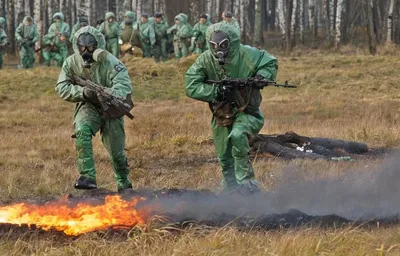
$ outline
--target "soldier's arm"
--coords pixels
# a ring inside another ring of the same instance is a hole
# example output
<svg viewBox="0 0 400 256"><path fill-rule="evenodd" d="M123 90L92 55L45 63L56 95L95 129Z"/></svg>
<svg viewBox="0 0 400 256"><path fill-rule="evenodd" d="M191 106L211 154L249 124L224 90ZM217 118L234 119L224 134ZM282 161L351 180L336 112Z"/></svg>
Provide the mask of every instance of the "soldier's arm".
<svg viewBox="0 0 400 256"><path fill-rule="evenodd" d="M278 63L275 57L265 51L261 51L262 55L261 53L259 64L257 68L256 66L256 74L260 75L266 79L275 81L276 79L278 68Z"/></svg>
<svg viewBox="0 0 400 256"><path fill-rule="evenodd" d="M17 41L21 41L22 40L22 36L21 33L23 30L22 24L20 24L17 28L15 33L16 39Z"/></svg>
<svg viewBox="0 0 400 256"><path fill-rule="evenodd" d="M70 28L68 24L67 23L63 23L66 25L63 26L62 33L66 34L66 35L69 39L70 35Z"/></svg>
<svg viewBox="0 0 400 256"><path fill-rule="evenodd" d="M116 23L112 28L112 32L111 30L112 35L109 36L111 37L118 37L120 33L119 31L119 27Z"/></svg>
<svg viewBox="0 0 400 256"><path fill-rule="evenodd" d="M199 26L199 22L198 24L197 22L193 28L193 37L197 37L200 32Z"/></svg>
<svg viewBox="0 0 400 256"><path fill-rule="evenodd" d="M185 75L185 92L188 97L198 100L208 102L212 102L216 100L218 96L218 87L214 85L206 84L204 83L207 77L206 73L204 57L200 55L194 64L188 70Z"/></svg>
<svg viewBox="0 0 400 256"><path fill-rule="evenodd" d="M108 74L107 73L107 78L111 80L111 88L105 88L106 91L114 96L118 97L125 98L130 94L132 94L132 85L131 80L129 76L128 71L124 64L121 62L114 56L110 54L107 54L108 56L107 62L104 63L105 70Z"/></svg>
<svg viewBox="0 0 400 256"><path fill-rule="evenodd" d="M99 30L104 36L105 34L105 22L101 23L100 28L99 26Z"/></svg>
<svg viewBox="0 0 400 256"><path fill-rule="evenodd" d="M55 89L59 96L63 99L70 102L79 102L83 101L83 87L73 84L72 80L70 78L72 75L69 65L69 63L68 58L64 63L59 76Z"/></svg>
<svg viewBox="0 0 400 256"><path fill-rule="evenodd" d="M0 44L3 45L7 44L8 40L8 39L6 34L3 30L0 35Z"/></svg>
<svg viewBox="0 0 400 256"><path fill-rule="evenodd" d="M36 26L34 26L33 35L33 37L32 42L35 43L37 42L39 38L39 34Z"/></svg>
<svg viewBox="0 0 400 256"><path fill-rule="evenodd" d="M149 32L150 44L153 45L154 45L156 41L155 36L155 32L154 25L151 25L150 28Z"/></svg>
<svg viewBox="0 0 400 256"><path fill-rule="evenodd" d="M168 29L167 30L167 34L172 34L175 29L176 29L176 25L174 25Z"/></svg>
<svg viewBox="0 0 400 256"><path fill-rule="evenodd" d="M56 36L55 31L55 25L53 24L49 27L48 31L48 35L51 37L55 37Z"/></svg>
<svg viewBox="0 0 400 256"><path fill-rule="evenodd" d="M52 43L53 42L53 38L47 35L43 36L43 43L47 45Z"/></svg>
<svg viewBox="0 0 400 256"><path fill-rule="evenodd" d="M191 33L190 35L190 31L187 26L182 26L182 27L179 31L178 29L177 35L181 38L185 38L190 37Z"/></svg>

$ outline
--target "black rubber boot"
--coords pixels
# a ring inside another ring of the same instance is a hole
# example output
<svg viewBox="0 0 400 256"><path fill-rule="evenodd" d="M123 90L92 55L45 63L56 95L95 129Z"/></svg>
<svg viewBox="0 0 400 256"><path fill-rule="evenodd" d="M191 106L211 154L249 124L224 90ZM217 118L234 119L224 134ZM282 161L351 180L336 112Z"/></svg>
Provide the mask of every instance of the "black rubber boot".
<svg viewBox="0 0 400 256"><path fill-rule="evenodd" d="M117 190L118 193L121 194L129 193L133 193L134 191L131 184L130 186L129 186L124 188L122 188L118 187Z"/></svg>
<svg viewBox="0 0 400 256"><path fill-rule="evenodd" d="M74 185L75 189L82 189L86 190L93 189L97 189L97 185L95 181L91 179L84 176L80 176L76 181Z"/></svg>

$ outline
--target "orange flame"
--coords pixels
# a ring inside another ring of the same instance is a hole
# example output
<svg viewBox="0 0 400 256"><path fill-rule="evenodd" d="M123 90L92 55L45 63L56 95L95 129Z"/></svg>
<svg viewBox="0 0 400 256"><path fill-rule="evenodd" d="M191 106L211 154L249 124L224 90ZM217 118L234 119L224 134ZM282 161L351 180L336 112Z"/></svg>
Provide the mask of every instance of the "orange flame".
<svg viewBox="0 0 400 256"><path fill-rule="evenodd" d="M105 197L104 204L99 205L83 202L73 205L69 204L65 199L43 205L21 203L0 207L0 223L5 223L21 225L24 224L29 225L36 225L46 231L52 229L64 232L66 234L76 236L85 233L99 230L103 230L115 226L119 226L132 227L139 224L144 224L144 213L135 209L137 203L145 199L136 197L128 201L123 199L119 195Z"/></svg>

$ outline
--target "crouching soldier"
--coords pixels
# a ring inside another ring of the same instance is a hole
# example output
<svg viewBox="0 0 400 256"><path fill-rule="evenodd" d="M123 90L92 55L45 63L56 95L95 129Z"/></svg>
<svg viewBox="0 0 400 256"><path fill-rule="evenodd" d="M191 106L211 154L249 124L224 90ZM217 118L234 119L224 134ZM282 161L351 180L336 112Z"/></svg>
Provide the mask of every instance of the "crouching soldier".
<svg viewBox="0 0 400 256"><path fill-rule="evenodd" d="M249 137L258 134L264 123L264 117L259 107L262 100L260 89L251 87L237 88L231 88L214 84L205 84L206 80L221 80L229 78L241 78L258 77L274 81L277 73L277 62L275 58L265 51L248 46L241 45L239 31L234 27L228 24L219 23L208 27L206 34L206 40L210 49L199 56L195 63L190 67L185 76L185 82L186 94L191 98L209 103L213 112L212 125L213 139L220 164L222 168L223 185L226 190L247 194L260 191L249 156L250 151L249 142Z"/></svg>

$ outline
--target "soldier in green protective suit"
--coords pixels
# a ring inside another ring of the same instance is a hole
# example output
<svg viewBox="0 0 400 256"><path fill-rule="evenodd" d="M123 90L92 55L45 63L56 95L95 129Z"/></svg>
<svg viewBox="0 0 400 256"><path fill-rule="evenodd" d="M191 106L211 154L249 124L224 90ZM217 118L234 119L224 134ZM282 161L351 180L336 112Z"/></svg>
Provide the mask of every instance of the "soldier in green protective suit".
<svg viewBox="0 0 400 256"><path fill-rule="evenodd" d="M73 25L71 32L70 41L72 44L73 36L80 28L81 28L89 25L89 21L87 17L83 16L81 16L80 18L79 16L77 23Z"/></svg>
<svg viewBox="0 0 400 256"><path fill-rule="evenodd" d="M271 80L275 80L277 72L277 60L268 52L240 44L240 35L235 27L222 23L218 23L209 27L206 33L206 38L210 49L200 55L194 64L190 67L185 76L185 82L186 94L191 98L209 103L213 112L212 125L213 138L223 175L223 185L225 189L236 191L240 193L256 193L259 189L249 157L249 137L258 133L264 124L264 117L259 107L262 99L259 89L251 88L232 89L227 87L204 83L207 79L218 80L226 78L237 78L260 77Z"/></svg>
<svg viewBox="0 0 400 256"><path fill-rule="evenodd" d="M2 69L3 65L3 61L2 52L7 44L8 43L8 39L4 29L5 23L6 22L4 18L2 17L0 17L0 69Z"/></svg>
<svg viewBox="0 0 400 256"><path fill-rule="evenodd" d="M222 23L228 24L234 27L239 33L240 35L240 26L238 22L233 16L231 12L224 12L223 15L224 21L223 19Z"/></svg>
<svg viewBox="0 0 400 256"><path fill-rule="evenodd" d="M123 50L123 45L128 43L132 46L134 46L138 47L142 49L143 48L142 43L140 37L140 32L138 31L138 27L136 19L136 15L135 13L131 11L127 11L124 16L124 20L120 25L120 34L121 56L126 54L124 53L133 54L132 47L128 50Z"/></svg>
<svg viewBox="0 0 400 256"><path fill-rule="evenodd" d="M180 58L188 56L188 50L187 46L185 42L191 35L191 31L189 30L188 26L185 25L184 19L181 15L177 15L175 18L175 25L174 25L167 30L167 34L172 35L173 35L173 42L175 55L176 59L180 59Z"/></svg>
<svg viewBox="0 0 400 256"><path fill-rule="evenodd" d="M191 43L191 38L193 34L193 28L191 24L190 24L188 19L188 15L184 13L180 13L179 15L183 17L183 24L188 28L189 34L187 38L186 37L184 41L186 46L189 50Z"/></svg>
<svg viewBox="0 0 400 256"><path fill-rule="evenodd" d="M105 50L105 40L103 35L95 28L88 26L80 29L74 36L73 41L74 54L67 58L60 73L56 87L57 92L61 98L72 103L76 103L74 112L75 142L77 154L77 167L80 175L75 184L75 188L80 189L92 189L97 188L95 165L93 157L92 138L96 133L100 131L102 142L109 154L111 158L118 191L122 192L128 189L132 189L132 185L128 178L129 173L126 154L124 150L125 146L125 141L124 122L123 117L118 117L111 119L105 119L102 115L100 108L97 107L100 99L94 92L75 84L71 76L75 75L86 78L106 88L107 92L122 99L131 99L132 87L130 78L126 67L114 56Z"/></svg>
<svg viewBox="0 0 400 256"><path fill-rule="evenodd" d="M54 59L57 65L57 66L61 67L63 63L66 59L68 54L67 41L70 35L70 29L68 24L64 20L64 15L60 12L53 14L53 19L54 21L50 27L47 34L43 38L44 44L48 46L42 52L46 65L50 67L51 60Z"/></svg>
<svg viewBox="0 0 400 256"><path fill-rule="evenodd" d="M118 58L119 54L119 46L118 44L120 31L119 29L119 25L116 21L114 13L110 12L107 12L105 16L105 21L101 24L99 29L101 33L105 36L106 44L106 50L110 52L115 56Z"/></svg>
<svg viewBox="0 0 400 256"><path fill-rule="evenodd" d="M209 16L203 13L200 17L200 22L196 23L193 29L193 36L191 39L191 44L190 51L196 54L200 54L204 52L204 51L208 49L206 39L206 31L208 27L213 24L210 21Z"/></svg>
<svg viewBox="0 0 400 256"><path fill-rule="evenodd" d="M139 27L141 41L143 45L143 57L146 58L151 58L153 54L155 47L156 40L155 36L154 23L149 21L149 17L147 13L142 13L141 15L141 19L138 23L138 29Z"/></svg>
<svg viewBox="0 0 400 256"><path fill-rule="evenodd" d="M16 30L15 35L16 39L19 44L19 48L20 62L21 67L27 69L32 68L35 60L34 44L38 41L38 31L36 26L33 22L33 20L30 16L26 16L23 21Z"/></svg>
<svg viewBox="0 0 400 256"><path fill-rule="evenodd" d="M168 25L165 19L164 18L162 13L156 12L158 13L155 13L154 23L156 40L155 46L154 57L156 62L159 62L161 58L164 62L168 60L167 47L168 34L167 36Z"/></svg>

